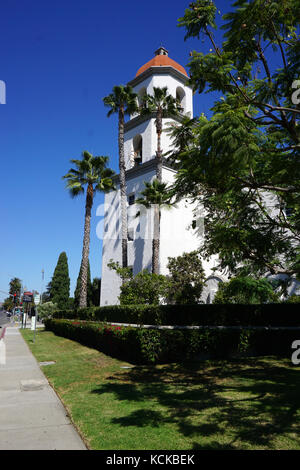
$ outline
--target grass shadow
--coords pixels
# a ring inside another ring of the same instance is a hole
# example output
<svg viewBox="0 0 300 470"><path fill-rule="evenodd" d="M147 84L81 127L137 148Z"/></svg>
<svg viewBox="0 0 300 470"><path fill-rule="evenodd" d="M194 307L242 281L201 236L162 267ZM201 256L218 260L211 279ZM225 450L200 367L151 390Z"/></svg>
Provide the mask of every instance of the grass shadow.
<svg viewBox="0 0 300 470"><path fill-rule="evenodd" d="M300 449L299 431L300 381L299 368L293 368L288 361L271 358L246 358L232 361L212 361L165 365L161 366L137 366L129 370L118 372L106 378L106 382L91 392L95 394L112 393L117 400L131 404L125 416L112 418L112 423L124 427L132 426L141 428L149 426L156 428L162 425L173 425L179 434L190 440L194 449L203 448L202 440L206 440L205 448L221 449L244 448L272 448L286 445L280 441L289 439L290 445Z"/></svg>

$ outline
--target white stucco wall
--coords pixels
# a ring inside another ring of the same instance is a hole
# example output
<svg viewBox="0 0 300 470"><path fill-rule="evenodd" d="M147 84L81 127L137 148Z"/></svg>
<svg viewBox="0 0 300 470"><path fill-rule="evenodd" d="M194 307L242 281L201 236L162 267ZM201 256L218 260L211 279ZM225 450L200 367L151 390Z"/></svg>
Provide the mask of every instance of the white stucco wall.
<svg viewBox="0 0 300 470"><path fill-rule="evenodd" d="M195 206L183 198L176 206L169 209L163 208L161 212L160 241L160 274L168 274L168 257L174 257L198 249L203 241L203 237L199 236L201 230L190 227L195 217L194 210ZM109 193L105 197L105 205L104 228L102 263L101 305L113 305L119 303L118 298L120 291L120 280L116 273L107 267L107 263L112 259L121 263L121 237L120 210L120 193L118 189ZM128 230L133 229L134 235L134 241L128 241L128 265L132 266L134 276L143 269L152 270L152 250L153 216L151 211L135 204L128 207ZM137 199L144 188L144 182L155 178L155 171L151 169L148 173L139 175L127 181L127 195L134 194ZM216 256L209 261L203 260L203 265L207 278L213 273L212 269L216 264ZM162 180L168 183L173 183L175 171L164 167L162 173ZM205 214L199 206L196 215L198 220ZM136 218L137 210L141 210L141 214Z"/></svg>
<svg viewBox="0 0 300 470"><path fill-rule="evenodd" d="M176 91L179 87L185 95L182 101L184 108L183 114L189 115L192 119L193 115L193 98L192 89L186 85L187 76L186 78L183 74L181 80L168 74L162 74L153 72L151 76L146 78L133 87L133 91L138 94L141 90L145 90L147 94L153 94L153 88L158 87L162 88L166 86L168 89L169 94L176 98ZM134 166L133 155L133 140L136 135L141 135L143 140L142 145L143 163L156 157L157 143L157 136L156 132L155 119L153 118L142 123L138 124L133 128L126 131L124 135L124 146L126 169L130 169ZM161 145L163 152L167 152L172 148L170 136L165 132L163 132L161 138ZM165 129L172 120L169 118L163 118L163 129ZM137 114L130 116L130 120L136 118Z"/></svg>
<svg viewBox="0 0 300 470"><path fill-rule="evenodd" d="M196 218L193 211L194 207L189 201L183 200L169 210L163 208L161 213L160 242L160 270L161 274L167 274L168 257L175 257L180 255L184 252L189 252L198 249L202 241L199 237L199 226L195 231L191 227L192 221ZM105 207L102 264L101 305L111 305L119 303L118 299L121 282L116 273L107 267L107 263L112 259L121 263L121 237L120 194L118 189L105 195ZM132 266L134 276L143 269L152 270L152 250L153 216L152 212L136 205L128 206L128 229L134 231L134 241L128 241L128 265ZM132 123L128 126L124 136L124 147L126 166L127 171L133 167L133 139L138 135L142 135L142 163L148 162L156 157L157 137L154 117L143 122L135 116L131 116ZM168 74L154 73L133 87L136 93L143 89L149 94L153 94L153 87L167 87L170 94L176 98L176 88L180 87L184 92L184 113L193 118L193 100L191 87L186 86L186 79L183 75L180 79ZM142 174L137 166L137 171L127 179L127 195L135 194L136 200L144 188L144 181L149 181L155 177L155 172L153 168ZM169 135L163 131L161 138L161 146L164 153L171 149L171 140ZM175 175L174 171L164 167L162 173L162 180L172 184ZM203 266L208 277L211 273L216 262L214 258L209 262L203 260ZM168 118L163 118L163 129L165 129L172 120ZM202 217L200 206L197 215L198 219ZM136 218L136 211L141 210L140 216Z"/></svg>

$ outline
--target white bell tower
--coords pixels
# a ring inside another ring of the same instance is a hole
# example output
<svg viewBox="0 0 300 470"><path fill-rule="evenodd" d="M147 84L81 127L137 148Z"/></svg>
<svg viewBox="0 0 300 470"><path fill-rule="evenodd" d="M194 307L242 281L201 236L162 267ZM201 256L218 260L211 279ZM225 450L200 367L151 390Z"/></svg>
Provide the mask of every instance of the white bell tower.
<svg viewBox="0 0 300 470"><path fill-rule="evenodd" d="M134 202L143 190L145 181L150 181L155 178L156 166L157 134L155 124L155 115L148 117L133 114L125 124L124 135L124 147L126 167L126 177L128 201L128 266L132 267L134 276L143 269L152 270L152 239L153 221L149 210L136 217L138 209ZM168 87L168 93L179 100L183 109L182 114L193 118L193 96L191 87L187 84L188 76L184 68L168 56L168 52L164 47L160 47L153 58L139 69L134 79L128 83L141 101L144 94L153 94L153 87ZM107 267L107 263L112 259L121 263L121 230L120 193L118 183L118 176L115 180L117 189L105 195L104 229L102 259L101 306L118 304L121 282L116 273ZM176 208L161 211L160 240L160 274L167 274L168 257L178 256L185 252L189 252L198 248L200 241L191 228L193 221L193 207L185 201L181 201ZM162 170L162 181L169 183L173 182L176 172L165 159ZM170 136L164 131L161 137L161 146L163 154L171 149L172 142ZM167 128L166 124L173 120L169 118L163 118L163 129Z"/></svg>
<svg viewBox="0 0 300 470"><path fill-rule="evenodd" d="M137 95L140 103L144 94L153 94L153 87L168 87L168 93L179 100L183 109L183 114L193 117L193 98L191 86L187 85L188 76L184 68L176 62L168 57L168 52L164 47L160 47L155 53L155 57L141 67L138 71L135 78L128 83ZM157 146L157 137L155 123L155 115L152 118L133 115L129 121L125 125L124 145L126 164L128 170L132 168L155 158ZM163 131L161 145L164 152L170 150L171 146L170 137ZM171 118L163 118L163 129L165 126L166 122L170 122Z"/></svg>

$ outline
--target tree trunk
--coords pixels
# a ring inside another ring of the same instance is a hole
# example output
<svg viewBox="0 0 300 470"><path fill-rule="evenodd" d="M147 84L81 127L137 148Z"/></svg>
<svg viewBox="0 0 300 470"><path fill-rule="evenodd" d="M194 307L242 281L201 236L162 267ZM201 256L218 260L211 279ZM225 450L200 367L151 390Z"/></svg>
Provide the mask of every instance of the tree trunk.
<svg viewBox="0 0 300 470"><path fill-rule="evenodd" d="M159 109L157 112L156 118L156 122L157 142L157 147L156 158L157 162L156 169L156 177L160 183L161 181L162 183L162 153L161 144L162 124L162 113Z"/></svg>
<svg viewBox="0 0 300 470"><path fill-rule="evenodd" d="M120 173L119 177L120 185L121 207L121 226L122 248L122 267L124 268L128 266L128 258L127 249L128 245L127 240L127 234L128 230L127 225L127 202L126 179L125 167L124 144L124 109L120 106L119 115L119 167Z"/></svg>
<svg viewBox="0 0 300 470"><path fill-rule="evenodd" d="M153 227L152 253L152 273L159 274L159 265L160 243L160 210L159 205L155 204L154 206Z"/></svg>
<svg viewBox="0 0 300 470"><path fill-rule="evenodd" d="M93 185L89 184L87 188L86 202L85 211L85 216L84 233L83 246L81 266L81 281L80 290L79 307L81 308L87 306L87 292L88 270L89 255L90 237L90 233L91 211L93 203Z"/></svg>

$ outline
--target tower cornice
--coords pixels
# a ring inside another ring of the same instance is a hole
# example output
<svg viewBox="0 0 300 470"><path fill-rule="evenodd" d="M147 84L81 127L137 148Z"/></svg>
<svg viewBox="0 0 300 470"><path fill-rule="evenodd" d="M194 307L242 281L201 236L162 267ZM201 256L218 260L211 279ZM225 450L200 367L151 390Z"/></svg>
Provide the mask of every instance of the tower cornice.
<svg viewBox="0 0 300 470"><path fill-rule="evenodd" d="M157 117L156 116L155 112L154 112L147 115L139 115L131 119L124 124L124 132L126 132L151 119L155 119ZM180 114L178 115L168 116L164 116L163 119L172 119L179 122L182 122L184 115Z"/></svg>
<svg viewBox="0 0 300 470"><path fill-rule="evenodd" d="M178 80L184 85L187 86L192 89L192 87L188 82L188 77L176 69L170 66L152 66L147 69L132 80L127 83L128 86L134 87L145 80L146 79L151 76L161 74L167 74L172 76Z"/></svg>
<svg viewBox="0 0 300 470"><path fill-rule="evenodd" d="M134 167L128 170L126 170L126 180L130 180L137 177L138 176L149 173L151 171L156 172L157 160L158 159L154 158ZM167 159L163 158L162 167L171 170L175 173L178 171L174 169L174 167ZM112 178L112 179L117 185L119 182L119 174L115 174Z"/></svg>

